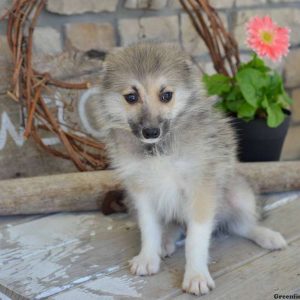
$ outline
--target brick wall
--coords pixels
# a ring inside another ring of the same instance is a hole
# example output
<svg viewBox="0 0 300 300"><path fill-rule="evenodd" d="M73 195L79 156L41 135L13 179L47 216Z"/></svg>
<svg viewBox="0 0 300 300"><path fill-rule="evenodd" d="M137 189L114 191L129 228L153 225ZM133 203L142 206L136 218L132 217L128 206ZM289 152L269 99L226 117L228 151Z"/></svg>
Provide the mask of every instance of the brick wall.
<svg viewBox="0 0 300 300"><path fill-rule="evenodd" d="M121 47L142 39L158 39L166 41L179 43L186 51L192 55L195 61L201 64L206 71L213 70L205 47L195 31L187 15L181 8L178 0L105 0L101 1L93 0L48 0L46 9L40 17L34 36L34 58L36 67L50 71L61 78L76 77L81 77L97 67L101 70L101 61L82 61L84 53L92 49L107 52L117 47ZM282 159L300 159L300 5L300 0L211 0L211 4L217 8L228 29L233 32L240 46L243 56L247 57L249 53L244 44L245 36L244 24L251 16L269 14L278 24L291 27L291 52L278 68L282 70L286 86L294 99L292 124L284 148ZM35 163L41 160L49 162L47 168L33 172L28 171L28 163L27 154L19 155L27 149L36 148L27 141L25 146L15 146L16 142L10 138L8 133L6 137L7 143L0 151L0 165L8 166L7 153L16 153L20 161L19 165L5 177L13 177L17 169L24 169L25 175L33 175L46 172L58 172L62 170L73 170L72 165L66 162L62 164L35 149L30 154ZM16 104L8 101L5 95L9 83L8 79L11 72L10 58L5 39L5 21L1 21L0 30L0 95L1 101L0 110L5 111L14 123L18 125L18 108ZM0 13L10 4L11 0L0 0Z"/></svg>

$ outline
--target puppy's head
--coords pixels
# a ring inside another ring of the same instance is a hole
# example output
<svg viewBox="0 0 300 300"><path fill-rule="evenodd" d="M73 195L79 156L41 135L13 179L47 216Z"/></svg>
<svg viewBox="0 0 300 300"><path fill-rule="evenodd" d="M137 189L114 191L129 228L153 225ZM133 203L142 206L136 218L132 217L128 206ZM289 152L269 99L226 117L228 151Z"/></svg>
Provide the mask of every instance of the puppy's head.
<svg viewBox="0 0 300 300"><path fill-rule="evenodd" d="M129 130L139 139L145 143L155 143L164 138L167 133L171 131L174 120L191 105L195 97L195 91L201 90L200 85L200 77L195 75L192 65L187 56L174 46L154 43L143 43L134 45L130 47L120 50L108 56L105 63L105 74L103 79L102 92L103 108L111 127L121 127Z"/></svg>

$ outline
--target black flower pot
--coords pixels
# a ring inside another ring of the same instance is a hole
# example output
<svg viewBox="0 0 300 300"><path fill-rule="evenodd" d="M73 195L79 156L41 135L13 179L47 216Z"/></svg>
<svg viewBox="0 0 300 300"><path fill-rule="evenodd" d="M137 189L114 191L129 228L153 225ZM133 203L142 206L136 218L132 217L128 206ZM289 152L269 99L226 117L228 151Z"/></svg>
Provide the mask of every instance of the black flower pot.
<svg viewBox="0 0 300 300"><path fill-rule="evenodd" d="M244 120L236 118L232 119L232 124L236 131L238 139L238 157L241 162L248 162L271 161L279 161L282 147L289 126L290 120L290 113L288 112L286 117L283 123L276 128L272 128L268 127L264 119L255 119L249 122L245 122Z"/></svg>

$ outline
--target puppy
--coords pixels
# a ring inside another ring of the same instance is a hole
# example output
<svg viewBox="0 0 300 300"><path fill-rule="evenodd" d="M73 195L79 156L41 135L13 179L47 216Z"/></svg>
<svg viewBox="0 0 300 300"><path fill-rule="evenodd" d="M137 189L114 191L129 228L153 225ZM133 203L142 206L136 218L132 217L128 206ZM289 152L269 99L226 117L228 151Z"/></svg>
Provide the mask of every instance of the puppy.
<svg viewBox="0 0 300 300"><path fill-rule="evenodd" d="M254 194L248 183L236 172L236 141L228 119L214 108L214 102L207 97L197 70L193 66L187 55L174 46L155 43L140 43L118 51L107 57L100 98L92 104L92 112L99 131L105 128L107 146L112 162L124 184L136 210L141 234L141 249L139 254L130 261L130 269L133 274L142 275L151 275L159 271L161 257L172 254L175 249L175 243L180 234L180 224L186 226L186 240L185 244L186 264L182 287L184 291L197 295L208 293L215 285L208 268L209 248L210 238L213 231L219 225L225 226L230 233L244 237L253 241L264 248L272 250L285 248L286 243L281 234L257 225L256 207Z"/></svg>

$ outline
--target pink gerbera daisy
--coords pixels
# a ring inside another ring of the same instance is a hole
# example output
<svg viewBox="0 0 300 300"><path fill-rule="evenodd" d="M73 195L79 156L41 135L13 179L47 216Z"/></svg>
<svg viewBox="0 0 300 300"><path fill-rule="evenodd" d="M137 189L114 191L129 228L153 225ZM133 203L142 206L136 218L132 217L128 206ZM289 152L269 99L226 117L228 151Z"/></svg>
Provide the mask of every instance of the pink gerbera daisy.
<svg viewBox="0 0 300 300"><path fill-rule="evenodd" d="M274 61L277 61L288 54L289 42L289 34L290 30L285 27L280 27L275 23L272 20L269 16L266 16L261 18L256 16L249 20L246 26L247 30L247 43L250 48L254 51L261 57L267 57Z"/></svg>

